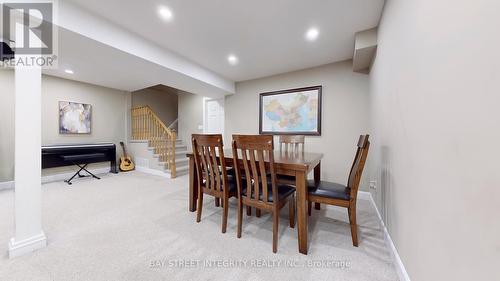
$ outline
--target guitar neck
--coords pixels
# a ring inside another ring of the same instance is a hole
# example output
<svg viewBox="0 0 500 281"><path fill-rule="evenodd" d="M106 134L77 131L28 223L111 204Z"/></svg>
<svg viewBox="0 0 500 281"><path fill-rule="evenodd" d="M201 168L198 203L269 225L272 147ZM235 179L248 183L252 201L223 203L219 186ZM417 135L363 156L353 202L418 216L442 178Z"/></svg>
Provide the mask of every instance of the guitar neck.
<svg viewBox="0 0 500 281"><path fill-rule="evenodd" d="M128 155L124 145L124 143L119 143L121 144L124 156L124 157L128 157Z"/></svg>

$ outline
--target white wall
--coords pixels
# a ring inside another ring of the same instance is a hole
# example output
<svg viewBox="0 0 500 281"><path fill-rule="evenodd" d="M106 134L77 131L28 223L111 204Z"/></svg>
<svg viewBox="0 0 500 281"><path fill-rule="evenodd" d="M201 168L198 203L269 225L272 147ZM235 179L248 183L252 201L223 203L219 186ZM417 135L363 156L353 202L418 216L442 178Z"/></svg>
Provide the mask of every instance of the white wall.
<svg viewBox="0 0 500 281"><path fill-rule="evenodd" d="M102 87L44 75L42 79L42 145L77 143L113 142L119 146L119 141L126 141L127 93L122 91ZM14 72L7 70L0 70L1 99L0 108L0 182L13 180L14 160ZM58 101L69 101L87 103L92 105L92 133L88 135L59 135ZM43 170L43 175L53 174L74 169L67 167ZM106 166L110 164L99 164L92 167ZM121 150L117 149L119 156Z"/></svg>
<svg viewBox="0 0 500 281"><path fill-rule="evenodd" d="M500 2L495 0L462 1L448 0L437 1L425 0L399 1L387 0L378 33L379 39L377 58L371 72L372 146L369 158L372 177L378 181L378 190L374 195L383 212L389 231L412 281L445 280L491 280L497 278L500 259L500 226L499 213L500 183L498 142L500 138L500 53L499 18Z"/></svg>
<svg viewBox="0 0 500 281"><path fill-rule="evenodd" d="M199 126L203 126L203 101L204 97L202 96L184 92L179 92L178 101L178 138L183 140L187 146L189 151L191 148L191 134L199 134L203 133L203 129L199 129Z"/></svg>
<svg viewBox="0 0 500 281"><path fill-rule="evenodd" d="M325 153L322 162L322 179L342 183L347 183L348 173L354 158L357 141L360 135L368 132L369 125L368 118L369 100L368 96L369 86L368 75L353 73L351 60L342 62L265 78L236 83L236 94L225 97L225 145L230 147L232 134L259 134L259 94L263 92L319 85L323 85L322 100L322 137L306 137L306 151ZM367 184L364 180L361 185L362 190L367 188Z"/></svg>
<svg viewBox="0 0 500 281"><path fill-rule="evenodd" d="M135 107L145 106L146 105L150 107L164 123L167 127L178 118L178 99L177 90L168 90L166 86L162 90L152 89L154 88L149 88L137 91L131 93L132 102L132 106Z"/></svg>

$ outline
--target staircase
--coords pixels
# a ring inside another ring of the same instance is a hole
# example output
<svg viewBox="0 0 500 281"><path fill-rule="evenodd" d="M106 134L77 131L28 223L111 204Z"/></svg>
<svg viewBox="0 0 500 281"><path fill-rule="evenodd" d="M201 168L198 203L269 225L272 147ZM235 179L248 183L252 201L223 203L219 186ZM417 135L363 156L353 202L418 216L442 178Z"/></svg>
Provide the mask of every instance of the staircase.
<svg viewBox="0 0 500 281"><path fill-rule="evenodd" d="M160 173L169 177L174 178L178 175L184 174L188 172L188 161L186 157L187 147L184 145L182 140L177 139L176 131L166 126L157 115L153 112L149 106L132 108L131 112L132 138L129 149L134 158L137 169L155 173Z"/></svg>
<svg viewBox="0 0 500 281"><path fill-rule="evenodd" d="M166 162L161 160L159 154L155 153L155 148L151 146L148 140L131 140L128 149L133 157L137 170L162 176L173 178L171 169L167 168ZM188 158L186 157L187 147L181 139L176 140L175 153L176 176L181 176L188 173Z"/></svg>

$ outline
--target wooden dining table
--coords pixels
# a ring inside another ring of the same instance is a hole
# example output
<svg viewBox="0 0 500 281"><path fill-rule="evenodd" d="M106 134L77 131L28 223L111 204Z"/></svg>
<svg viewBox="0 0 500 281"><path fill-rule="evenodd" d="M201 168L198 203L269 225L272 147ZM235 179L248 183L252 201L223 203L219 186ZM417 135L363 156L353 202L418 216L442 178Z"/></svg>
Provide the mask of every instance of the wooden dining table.
<svg viewBox="0 0 500 281"><path fill-rule="evenodd" d="M318 153L312 153L304 152L294 153L274 151L274 159L277 175L295 176L295 181L297 204L297 218L298 246L299 252L306 255L308 251L308 230L307 197L308 196L307 175L314 170L314 180L316 184L320 182L321 160L324 154ZM193 152L185 154L189 159L189 211L196 212L197 189L196 185L197 181L197 176ZM231 149L224 149L224 159L226 167L234 167L233 154Z"/></svg>

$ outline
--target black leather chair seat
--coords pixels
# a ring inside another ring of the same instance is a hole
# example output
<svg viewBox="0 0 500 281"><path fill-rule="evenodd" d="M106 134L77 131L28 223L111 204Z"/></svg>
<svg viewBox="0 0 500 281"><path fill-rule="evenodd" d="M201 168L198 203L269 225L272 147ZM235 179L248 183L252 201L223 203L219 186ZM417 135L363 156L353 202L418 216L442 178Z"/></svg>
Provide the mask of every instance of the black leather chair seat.
<svg viewBox="0 0 500 281"><path fill-rule="evenodd" d="M295 188L294 187L287 184L278 184L278 192L279 200L281 200L289 196L294 192L295 192ZM268 202L273 202L272 190L271 175L272 174L268 173L267 181L268 191ZM228 177L232 179L230 179L230 184L234 184L234 188L236 189L236 180L235 171L236 170L232 169L228 171ZM243 195L246 196L246 183L247 185L246 176L243 170L239 172L243 172L242 177ZM258 199L262 200L262 186L260 192L259 190L260 198ZM292 176L293 180L294 183L295 181L295 177ZM252 189L252 193L253 195L253 191Z"/></svg>
<svg viewBox="0 0 500 281"><path fill-rule="evenodd" d="M240 170L241 175L242 179L246 181L246 174L244 170ZM268 182L270 182L271 173L269 172L267 172L266 175L268 179ZM234 168L232 171L233 174L235 174ZM277 175L277 180L279 176L280 175ZM260 170L259 171L260 173Z"/></svg>
<svg viewBox="0 0 500 281"><path fill-rule="evenodd" d="M347 186L336 183L321 181L318 186L314 186L314 181L308 181L309 194L311 195L324 197L334 199L350 200L350 190Z"/></svg>
<svg viewBox="0 0 500 281"><path fill-rule="evenodd" d="M237 186L236 177L232 175L228 175L228 180L229 192L234 192L232 191L236 192L237 188Z"/></svg>
<svg viewBox="0 0 500 281"><path fill-rule="evenodd" d="M278 196L278 200L280 201L286 198L295 192L295 188L291 186L287 185L279 185L277 186ZM268 185L268 202L274 202L273 199L272 187L270 183ZM259 200L263 200L263 196L262 187L259 191ZM243 196L246 196L247 192L246 188L244 188L242 194L243 192ZM254 193L252 189L252 197Z"/></svg>
<svg viewBox="0 0 500 281"><path fill-rule="evenodd" d="M229 192L236 192L237 188L236 177L232 175L228 175L228 182ZM206 180L204 178L203 180L203 184L206 184ZM223 180L222 178L221 176L221 180Z"/></svg>

